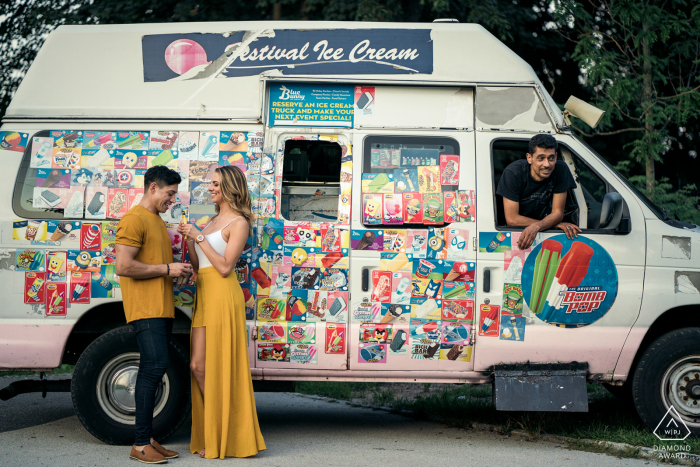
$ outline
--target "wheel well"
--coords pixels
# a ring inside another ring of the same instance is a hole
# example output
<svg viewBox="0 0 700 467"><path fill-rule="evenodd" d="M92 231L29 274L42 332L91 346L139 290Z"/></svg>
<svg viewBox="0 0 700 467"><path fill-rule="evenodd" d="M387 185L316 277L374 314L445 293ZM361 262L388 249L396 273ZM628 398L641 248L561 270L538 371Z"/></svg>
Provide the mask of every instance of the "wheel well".
<svg viewBox="0 0 700 467"><path fill-rule="evenodd" d="M696 304L694 305L687 305L674 308L668 310L658 317L650 327L637 350L635 357L631 366L627 381L631 382L635 370L639 359L649 345L651 345L656 339L669 332L679 329L689 327L700 327L700 305Z"/></svg>
<svg viewBox="0 0 700 467"><path fill-rule="evenodd" d="M122 301L101 304L92 308L81 316L69 335L63 355L62 363L74 365L84 350L99 336L113 329L127 325ZM184 312L176 307L173 331L174 337L187 349L189 349L189 336L191 320Z"/></svg>

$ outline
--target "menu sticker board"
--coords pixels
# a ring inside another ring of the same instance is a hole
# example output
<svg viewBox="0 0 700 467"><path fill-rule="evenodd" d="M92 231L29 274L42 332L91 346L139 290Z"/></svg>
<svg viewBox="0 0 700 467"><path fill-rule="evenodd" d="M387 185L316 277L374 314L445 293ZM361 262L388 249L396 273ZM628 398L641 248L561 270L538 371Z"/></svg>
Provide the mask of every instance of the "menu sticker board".
<svg viewBox="0 0 700 467"><path fill-rule="evenodd" d="M269 112L269 126L315 126L352 128L354 115L354 85L339 85L288 83L273 83L270 87Z"/></svg>

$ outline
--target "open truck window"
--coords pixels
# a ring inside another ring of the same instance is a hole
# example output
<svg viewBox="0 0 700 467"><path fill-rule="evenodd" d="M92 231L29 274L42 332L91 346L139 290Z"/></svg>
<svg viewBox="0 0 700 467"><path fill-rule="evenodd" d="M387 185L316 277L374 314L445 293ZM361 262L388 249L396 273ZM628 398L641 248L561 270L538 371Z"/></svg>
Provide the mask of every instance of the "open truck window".
<svg viewBox="0 0 700 467"><path fill-rule="evenodd" d="M337 222L338 216L338 203L340 191L340 179L342 152L341 145L336 142L307 140L287 140L285 143L281 195L281 214L284 219L291 221Z"/></svg>
<svg viewBox="0 0 700 467"><path fill-rule="evenodd" d="M614 191L609 185L578 156L565 145L560 144L557 153L557 159L565 162L571 171L579 187L574 190L570 190L567 197L564 220L579 225L582 229L591 230L599 229L600 223L600 217L603 201L606 194ZM497 227L521 230L523 228L508 227L506 223L502 197L496 193L496 189L505 168L515 160L525 159L528 151L528 140L496 140L492 147L493 177ZM586 216L581 216L585 209Z"/></svg>
<svg viewBox="0 0 700 467"><path fill-rule="evenodd" d="M457 196L460 160L459 144L453 138L437 137L392 136L370 136L364 139L361 184L363 216L363 224L369 226L389 226L394 229L405 227L414 228L418 225L430 225L443 227L450 224L455 218L459 206Z"/></svg>

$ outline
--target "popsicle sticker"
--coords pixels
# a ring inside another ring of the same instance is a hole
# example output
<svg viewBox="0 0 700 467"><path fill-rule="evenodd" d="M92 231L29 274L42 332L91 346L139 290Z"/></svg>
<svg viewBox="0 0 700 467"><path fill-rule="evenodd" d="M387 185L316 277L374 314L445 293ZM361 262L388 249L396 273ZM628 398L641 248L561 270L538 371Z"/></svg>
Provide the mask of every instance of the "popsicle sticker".
<svg viewBox="0 0 700 467"><path fill-rule="evenodd" d="M499 253L511 250L511 240L510 233L504 232L479 232L479 252L492 253Z"/></svg>
<svg viewBox="0 0 700 467"><path fill-rule="evenodd" d="M528 306L538 318L547 323L568 327L576 327L593 323L604 315L610 309L617 295L618 279L615 265L609 254L599 245L590 239L580 236L575 240L569 240L563 234L545 240L534 248L527 258L522 271L522 283L523 294Z"/></svg>

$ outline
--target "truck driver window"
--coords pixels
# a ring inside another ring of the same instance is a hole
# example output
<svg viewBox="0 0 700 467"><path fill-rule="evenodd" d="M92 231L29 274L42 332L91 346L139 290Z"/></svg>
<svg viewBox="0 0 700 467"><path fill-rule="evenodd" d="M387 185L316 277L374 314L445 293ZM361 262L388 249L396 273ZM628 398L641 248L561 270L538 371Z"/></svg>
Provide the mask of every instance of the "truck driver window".
<svg viewBox="0 0 700 467"><path fill-rule="evenodd" d="M548 216L552 211L552 202L554 193L566 193L566 197L562 222L578 225L578 208L573 192L575 185L570 169L563 161L560 146L557 151L556 164L545 167L540 165L530 165L527 158L529 151L529 140L499 140L494 142L493 149L494 186L497 226L520 230L526 227L509 226L506 219L503 198L504 194L514 201L518 201L517 196L525 197L520 202L520 211L519 215L530 219L541 220ZM537 182L537 174L533 174L537 169L542 170L549 170L549 176L542 175ZM553 148L544 145L550 143L543 141L543 145L554 155ZM548 138L553 142L553 137L542 135L536 137ZM503 174L508 168L508 178L503 179Z"/></svg>
<svg viewBox="0 0 700 467"><path fill-rule="evenodd" d="M336 222L338 217L338 208L340 189L340 178L342 149L338 142L305 140L287 140L285 144L282 180L281 203L281 214L285 220L296 221Z"/></svg>
<svg viewBox="0 0 700 467"><path fill-rule="evenodd" d="M457 219L459 207L458 186L460 161L458 142L450 138L435 137L386 136L372 136L365 139L363 149L363 164L361 186L362 196L363 224L369 226L388 226L392 228L411 227L418 225L445 226Z"/></svg>

